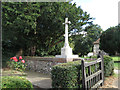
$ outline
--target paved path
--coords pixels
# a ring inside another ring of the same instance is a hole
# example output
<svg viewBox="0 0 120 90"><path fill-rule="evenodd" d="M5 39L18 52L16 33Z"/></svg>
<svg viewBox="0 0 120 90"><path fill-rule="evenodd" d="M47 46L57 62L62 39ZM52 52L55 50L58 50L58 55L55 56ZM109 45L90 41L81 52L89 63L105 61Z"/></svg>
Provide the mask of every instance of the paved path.
<svg viewBox="0 0 120 90"><path fill-rule="evenodd" d="M120 70L114 70L114 73L118 75L114 76L110 76L105 78L104 85L101 87L99 88L104 88L103 90L105 89L106 90L105 88L111 88L110 90L112 90L112 88L115 88L113 90L116 89L114 90L120 90L120 84L119 86L120 82L119 84L120 80L120 76L119 73L120 75Z"/></svg>
<svg viewBox="0 0 120 90"><path fill-rule="evenodd" d="M24 72L27 73L27 77L26 78L34 85L40 88L52 88L51 84L52 82L50 75L42 74L38 72L28 71Z"/></svg>
<svg viewBox="0 0 120 90"><path fill-rule="evenodd" d="M119 75L118 76L117 78L113 83L114 86L120 89L120 70L114 70L115 73Z"/></svg>

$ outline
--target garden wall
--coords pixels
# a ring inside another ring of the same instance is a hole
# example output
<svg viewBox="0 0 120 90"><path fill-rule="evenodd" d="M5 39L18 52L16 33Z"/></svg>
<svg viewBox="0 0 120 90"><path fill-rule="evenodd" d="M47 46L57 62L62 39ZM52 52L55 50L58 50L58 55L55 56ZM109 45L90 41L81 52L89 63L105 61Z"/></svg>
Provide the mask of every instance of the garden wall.
<svg viewBox="0 0 120 90"><path fill-rule="evenodd" d="M27 66L27 70L32 70L38 72L45 73L46 74L50 74L52 66L62 63L66 63L68 61L73 61L80 60L80 58L75 59L71 58L67 59L63 58L47 57L25 57L25 59L27 62L26 61Z"/></svg>

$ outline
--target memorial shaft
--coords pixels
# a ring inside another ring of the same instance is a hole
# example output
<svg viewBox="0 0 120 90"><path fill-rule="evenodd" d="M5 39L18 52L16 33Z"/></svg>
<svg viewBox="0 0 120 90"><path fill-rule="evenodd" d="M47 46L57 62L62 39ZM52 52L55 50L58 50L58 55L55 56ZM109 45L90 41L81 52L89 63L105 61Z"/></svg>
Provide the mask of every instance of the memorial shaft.
<svg viewBox="0 0 120 90"><path fill-rule="evenodd" d="M65 18L65 47L68 46L69 46L68 39L68 27L69 21L68 23L68 18Z"/></svg>

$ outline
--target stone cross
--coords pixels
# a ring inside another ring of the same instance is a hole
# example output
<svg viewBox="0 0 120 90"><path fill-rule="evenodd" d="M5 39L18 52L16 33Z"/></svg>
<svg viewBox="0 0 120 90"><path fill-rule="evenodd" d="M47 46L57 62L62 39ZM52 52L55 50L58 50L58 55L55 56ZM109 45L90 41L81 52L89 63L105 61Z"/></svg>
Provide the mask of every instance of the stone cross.
<svg viewBox="0 0 120 90"><path fill-rule="evenodd" d="M64 47L69 47L68 38L68 24L71 24L70 20L69 22L67 17L66 19L65 17L65 23L62 24L65 24L65 42Z"/></svg>
<svg viewBox="0 0 120 90"><path fill-rule="evenodd" d="M61 48L61 55L57 55L54 57L59 58L67 58L65 59L66 61L66 62L74 60L70 58L78 58L78 55L72 55L72 48L70 48L68 41L68 24L72 23L69 21L68 22L68 18L65 18L65 23L62 24L65 24L65 43L63 48Z"/></svg>

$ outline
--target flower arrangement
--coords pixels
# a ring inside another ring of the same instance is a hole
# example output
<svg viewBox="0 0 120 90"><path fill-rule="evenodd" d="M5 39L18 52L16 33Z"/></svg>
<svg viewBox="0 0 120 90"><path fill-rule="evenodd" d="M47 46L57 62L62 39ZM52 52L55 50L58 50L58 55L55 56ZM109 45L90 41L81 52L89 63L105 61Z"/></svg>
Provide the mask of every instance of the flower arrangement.
<svg viewBox="0 0 120 90"><path fill-rule="evenodd" d="M17 57L13 56L15 57L11 57L9 62L8 63L8 67L12 68L10 69L15 69L15 70L23 72L24 70L25 72L26 66L25 61L22 57L22 56Z"/></svg>

